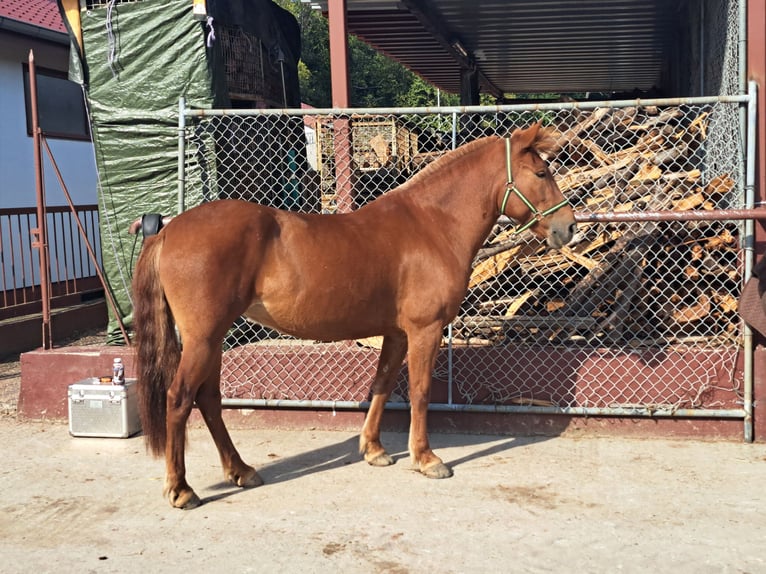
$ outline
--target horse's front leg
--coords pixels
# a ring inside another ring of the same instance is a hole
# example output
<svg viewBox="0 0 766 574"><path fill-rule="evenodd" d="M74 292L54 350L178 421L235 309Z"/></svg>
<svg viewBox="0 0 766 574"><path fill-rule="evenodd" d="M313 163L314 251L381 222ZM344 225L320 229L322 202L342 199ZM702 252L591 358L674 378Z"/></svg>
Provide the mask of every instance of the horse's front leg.
<svg viewBox="0 0 766 574"><path fill-rule="evenodd" d="M409 383L409 395L411 406L411 420L409 436L409 451L413 464L421 473L430 478L446 478L452 476L452 471L430 448L427 431L427 415L433 371L441 340L442 328L440 324L435 324L425 329L421 329L414 333L408 333L409 345L408 351Z"/></svg>
<svg viewBox="0 0 766 574"><path fill-rule="evenodd" d="M372 399L360 437L360 451L369 464L375 466L388 466L395 462L382 445L380 439L380 425L385 405L394 387L399 370L407 350L407 337L403 334L384 337L375 378L372 385Z"/></svg>

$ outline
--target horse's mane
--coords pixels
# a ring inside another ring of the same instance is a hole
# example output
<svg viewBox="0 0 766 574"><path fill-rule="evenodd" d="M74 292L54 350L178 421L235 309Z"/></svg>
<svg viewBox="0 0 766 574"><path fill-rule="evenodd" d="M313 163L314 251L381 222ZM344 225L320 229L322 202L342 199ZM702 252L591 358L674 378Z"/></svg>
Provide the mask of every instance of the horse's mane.
<svg viewBox="0 0 766 574"><path fill-rule="evenodd" d="M470 142L440 157L436 160L430 163L409 179L407 183L417 184L423 179L430 178L433 172L441 169L448 164L453 163L468 154L472 153L475 149L485 146L491 141L497 140L497 136L488 136Z"/></svg>
<svg viewBox="0 0 766 574"><path fill-rule="evenodd" d="M529 147L539 155L549 155L555 152L559 145L557 139L554 134L555 132L550 129L541 127L537 133L535 138Z"/></svg>
<svg viewBox="0 0 766 574"><path fill-rule="evenodd" d="M473 152L478 148L482 147L493 141L501 137L496 135L483 137L472 141L458 148L453 152L444 155L429 164L412 177L407 183L417 184L421 179L429 178L434 170L438 170L450 163L457 161L464 156ZM528 148L540 155L545 155L550 154L556 150L558 145L552 131L549 129L541 127L537 133L534 140L529 144Z"/></svg>

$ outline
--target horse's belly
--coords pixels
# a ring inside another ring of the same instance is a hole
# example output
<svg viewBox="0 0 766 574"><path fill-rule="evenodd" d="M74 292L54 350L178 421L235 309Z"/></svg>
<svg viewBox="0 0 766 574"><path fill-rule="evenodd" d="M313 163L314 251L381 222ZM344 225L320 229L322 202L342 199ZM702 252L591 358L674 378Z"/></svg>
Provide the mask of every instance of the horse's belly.
<svg viewBox="0 0 766 574"><path fill-rule="evenodd" d="M325 306L316 305L309 309L302 309L298 306L290 305L283 307L279 305L269 305L261 301L256 301L244 312L247 318L261 325L298 338L328 341L344 340L384 334L388 322L379 316L379 309L372 308L364 310L342 305Z"/></svg>

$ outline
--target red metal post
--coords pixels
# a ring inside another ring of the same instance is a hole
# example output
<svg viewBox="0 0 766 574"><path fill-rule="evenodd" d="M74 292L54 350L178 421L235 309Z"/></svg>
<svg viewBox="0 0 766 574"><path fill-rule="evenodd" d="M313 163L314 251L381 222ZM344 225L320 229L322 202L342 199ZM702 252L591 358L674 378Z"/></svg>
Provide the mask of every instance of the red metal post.
<svg viewBox="0 0 766 574"><path fill-rule="evenodd" d="M763 205L766 200L766 4L762 1L747 1L747 30L746 34L747 46L747 80L757 82L756 153L754 160L755 172L755 203ZM766 440L766 410L763 399L766 394L766 350L760 345L755 348L753 371L753 396L755 400L752 414L754 426L753 438L757 441ZM764 256L766 241L766 222L760 221L755 226L755 247L756 258Z"/></svg>
<svg viewBox="0 0 766 574"><path fill-rule="evenodd" d="M29 52L29 72L30 104L32 120L37 211L37 227L31 230L35 239L32 245L39 250L39 265L42 308L42 349L50 349L52 345L52 340L50 306L50 292L49 261L46 220L47 219L41 147L41 130L39 126L35 62L33 51Z"/></svg>
<svg viewBox="0 0 766 574"><path fill-rule="evenodd" d="M766 202L766 5L763 1L757 2L747 2L747 80L758 82L757 99L757 124L755 170L755 203ZM756 253L763 253L763 245L766 241L766 229L762 226L756 226Z"/></svg>
<svg viewBox="0 0 766 574"><path fill-rule="evenodd" d="M328 0L329 37L331 76L332 107L345 108L349 107L350 96L348 74L348 40L347 33L346 0Z"/></svg>
<svg viewBox="0 0 766 574"><path fill-rule="evenodd" d="M346 0L328 0L329 35L332 93L332 105L336 108L348 108L350 104L350 97L348 71L348 46L346 8ZM350 212L353 208L353 179L352 150L352 134L350 120L346 118L339 118L334 120L333 141L335 161L335 179L337 208L338 212Z"/></svg>

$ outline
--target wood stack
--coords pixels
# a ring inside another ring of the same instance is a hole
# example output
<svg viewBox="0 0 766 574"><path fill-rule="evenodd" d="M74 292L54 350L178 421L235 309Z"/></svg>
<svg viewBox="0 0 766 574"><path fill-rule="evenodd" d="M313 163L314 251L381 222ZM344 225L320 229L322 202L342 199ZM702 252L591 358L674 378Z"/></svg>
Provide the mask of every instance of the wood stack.
<svg viewBox="0 0 766 574"><path fill-rule="evenodd" d="M727 222L660 222L613 224L580 224L576 242L562 250L548 252L543 244L529 234L514 235L512 230L498 228L478 255L469 285L469 295L456 323L456 337L472 344L493 344L508 339L516 342L581 341L590 344L626 344L640 346L675 343L716 344L737 339L736 295L739 289L737 225ZM602 108L580 115L577 122L557 134L558 149L548 160L561 189L577 210L591 212L711 210L727 206L736 184L728 173L704 182L699 166L704 165L709 112L684 108L631 107L618 109Z"/></svg>

